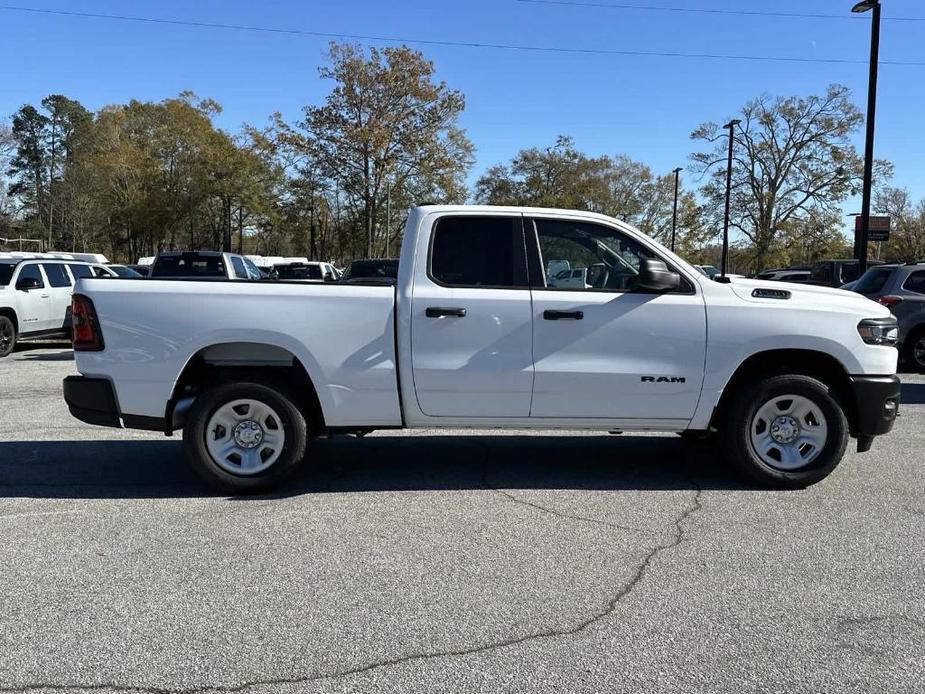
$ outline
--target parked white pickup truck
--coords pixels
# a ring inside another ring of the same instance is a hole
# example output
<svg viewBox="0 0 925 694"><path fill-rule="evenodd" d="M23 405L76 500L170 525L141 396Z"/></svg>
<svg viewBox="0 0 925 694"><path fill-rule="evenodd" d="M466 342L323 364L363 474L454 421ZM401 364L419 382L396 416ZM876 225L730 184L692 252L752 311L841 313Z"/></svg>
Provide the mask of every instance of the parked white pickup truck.
<svg viewBox="0 0 925 694"><path fill-rule="evenodd" d="M63 391L73 416L93 424L173 432L182 429L188 460L211 484L235 492L263 490L279 483L302 462L310 438L324 434L390 428L572 429L680 432L695 436L716 434L729 459L759 482L782 488L802 487L820 481L840 463L851 435L862 452L891 429L899 406L895 320L886 308L855 294L832 289L737 279L728 284L710 280L677 256L625 224L601 215L544 209L428 206L412 209L405 228L397 285L269 283L80 280L73 306L77 375L66 378ZM548 287L545 268L566 262L570 268L594 268L594 286L579 289Z"/></svg>

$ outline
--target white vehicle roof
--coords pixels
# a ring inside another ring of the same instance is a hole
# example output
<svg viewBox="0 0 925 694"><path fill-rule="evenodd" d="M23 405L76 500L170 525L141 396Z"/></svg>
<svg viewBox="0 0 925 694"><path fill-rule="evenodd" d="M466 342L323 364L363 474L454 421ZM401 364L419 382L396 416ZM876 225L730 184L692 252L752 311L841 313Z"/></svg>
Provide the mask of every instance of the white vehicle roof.
<svg viewBox="0 0 925 694"><path fill-rule="evenodd" d="M152 257L140 257L137 262L136 265L148 266L153 265L154 261L155 261L155 257L151 256Z"/></svg>
<svg viewBox="0 0 925 694"><path fill-rule="evenodd" d="M14 252L0 252L0 259L9 261L36 260L55 260L91 263L106 264L109 262L104 255L98 254L87 254L77 253L73 254L52 252L46 253L37 253L13 251Z"/></svg>
<svg viewBox="0 0 925 694"><path fill-rule="evenodd" d="M309 260L305 257L286 257L282 259L283 263L278 264L291 264L295 263L308 264Z"/></svg>

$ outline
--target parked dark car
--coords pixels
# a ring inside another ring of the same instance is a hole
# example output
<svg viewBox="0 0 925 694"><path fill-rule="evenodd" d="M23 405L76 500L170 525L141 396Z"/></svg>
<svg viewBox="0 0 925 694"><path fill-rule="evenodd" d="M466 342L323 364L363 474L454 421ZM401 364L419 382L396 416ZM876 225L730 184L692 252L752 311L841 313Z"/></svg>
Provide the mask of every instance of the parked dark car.
<svg viewBox="0 0 925 694"><path fill-rule="evenodd" d="M377 280L393 284L397 281L399 261L397 258L384 258L380 259L363 259L353 261L343 275L340 281L351 283L375 281Z"/></svg>
<svg viewBox="0 0 925 694"><path fill-rule="evenodd" d="M839 288L858 279L859 261L855 259L835 259L819 261L812 265L811 276L808 283L820 286ZM884 264L880 261L870 260L867 265L874 266Z"/></svg>

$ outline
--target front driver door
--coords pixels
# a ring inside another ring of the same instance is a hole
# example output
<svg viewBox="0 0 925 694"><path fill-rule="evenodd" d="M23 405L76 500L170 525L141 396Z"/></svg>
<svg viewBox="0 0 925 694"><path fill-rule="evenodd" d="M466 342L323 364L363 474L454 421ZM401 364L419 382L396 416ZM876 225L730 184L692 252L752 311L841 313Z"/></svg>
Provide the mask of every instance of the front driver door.
<svg viewBox="0 0 925 694"><path fill-rule="evenodd" d="M532 267L544 268L568 262L572 271L583 270L585 287L550 288L548 278L542 277L533 290L535 383L531 416L549 418L689 421L697 406L703 381L706 334L705 303L693 283L683 278L681 290L665 294L640 293L634 289L641 259L658 257L652 249L614 227L589 222L537 218L526 223Z"/></svg>
<svg viewBox="0 0 925 694"><path fill-rule="evenodd" d="M473 418L528 417L533 383L531 298L527 278L522 215L502 216L447 215L438 219L433 230L425 273L415 271L412 304L412 359L415 394L422 414L435 417Z"/></svg>

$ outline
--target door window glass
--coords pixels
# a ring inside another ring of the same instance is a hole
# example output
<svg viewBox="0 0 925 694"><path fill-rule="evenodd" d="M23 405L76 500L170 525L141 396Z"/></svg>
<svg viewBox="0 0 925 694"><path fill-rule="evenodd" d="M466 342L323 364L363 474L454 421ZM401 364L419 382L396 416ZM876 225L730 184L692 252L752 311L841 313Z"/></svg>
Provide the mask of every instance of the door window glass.
<svg viewBox="0 0 925 694"><path fill-rule="evenodd" d="M536 227L541 261L540 266L547 268L570 267L570 272L559 272L545 277L545 285L550 288L581 290L632 291L635 287L642 260L657 258L655 254L636 241L615 229L598 225L575 221L536 219Z"/></svg>
<svg viewBox="0 0 925 694"><path fill-rule="evenodd" d="M249 279L256 280L262 279L262 275L257 267L252 261L247 258L243 258L243 262L245 266Z"/></svg>
<svg viewBox="0 0 925 694"><path fill-rule="evenodd" d="M235 277L239 279L248 279L247 271L243 262L241 258L237 256L232 256L231 259L232 265L234 272Z"/></svg>
<svg viewBox="0 0 925 694"><path fill-rule="evenodd" d="M49 282L50 286L54 288L71 287L70 279L63 264L43 264L44 270Z"/></svg>
<svg viewBox="0 0 925 694"><path fill-rule="evenodd" d="M17 281L28 278L33 278L37 280L39 288L44 288L45 284L40 270L38 264L30 264L22 267Z"/></svg>
<svg viewBox="0 0 925 694"><path fill-rule="evenodd" d="M94 274L89 266L86 265L70 264L68 266L75 280L81 278L94 277Z"/></svg>
<svg viewBox="0 0 925 694"><path fill-rule="evenodd" d="M925 271L918 271L909 275L903 286L904 289L913 292L925 294Z"/></svg>
<svg viewBox="0 0 925 694"><path fill-rule="evenodd" d="M521 219L508 217L447 217L439 220L433 233L430 272L435 281L446 286L468 287L527 288L527 273Z"/></svg>

